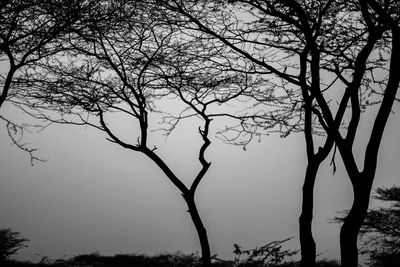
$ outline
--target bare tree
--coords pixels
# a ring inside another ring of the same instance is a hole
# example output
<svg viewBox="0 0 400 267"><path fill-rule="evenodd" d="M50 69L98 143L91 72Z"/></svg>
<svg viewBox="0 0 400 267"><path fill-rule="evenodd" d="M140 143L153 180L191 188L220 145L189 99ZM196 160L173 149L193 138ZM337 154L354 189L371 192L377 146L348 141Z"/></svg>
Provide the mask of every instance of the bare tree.
<svg viewBox="0 0 400 267"><path fill-rule="evenodd" d="M360 1L359 5L361 10L362 16L368 29L368 41L366 45L372 51L374 47L381 45L376 41L382 38L383 42L377 61L371 56L364 55L365 61L362 65L357 66L361 61L355 61L356 67L352 82L348 84L345 93L348 97L351 104L351 114L347 132L344 138L330 121L331 113L323 109L324 120L329 122L329 128L330 134L335 134L335 142L338 147L353 188L354 198L352 206L341 228L340 238L342 261L342 266L357 266L358 262L357 238L361 227L367 214L372 185L374 180L377 166L377 158L384 131L394 103L399 86L400 79L398 74L400 55L399 5L397 1L386 1L382 3L374 1ZM363 108L363 100L360 96L360 90L365 87L362 82L367 84L372 93L376 90L383 95L378 107L366 147L361 171L357 165L353 147ZM368 65L379 62L375 67L386 74L382 78L375 78L374 72L369 73ZM325 100L321 99L319 105L326 105ZM382 68L379 64L380 60L385 61Z"/></svg>
<svg viewBox="0 0 400 267"><path fill-rule="evenodd" d="M314 138L316 119L312 114L314 98L309 94L310 82L311 78L308 61L309 48L305 43L301 30L297 25L293 25L293 11L281 3L281 9L288 9L283 11L271 1L236 1L236 6L216 8L215 21L220 12L229 11L228 15L220 15L220 17L229 18L229 22L224 21L219 24L214 21L192 7L187 3L175 1L175 6L169 5L169 7L184 15L202 31L217 39L257 66L257 71L266 75L276 75L277 78L271 78L268 89L274 93L281 89L293 103L291 115L296 121L284 129L280 129L280 133L285 136L292 131L303 127L305 136L308 162L303 189L303 200L302 213L300 217L300 235L302 259L302 266L314 266L316 256L316 248L311 229L313 206L313 191L315 180L319 166L329 153L333 145L333 138L326 139L325 143L315 152ZM246 18L238 18L236 13L247 14ZM253 96L258 100L260 92L253 91ZM303 91L299 92L295 89L301 87ZM259 131L258 126L252 130ZM319 87L319 82L313 86ZM215 6L210 8L218 7L218 2ZM310 18L315 21L315 16ZM300 98L303 93L303 100ZM242 131L243 127L237 130Z"/></svg>
<svg viewBox="0 0 400 267"><path fill-rule="evenodd" d="M357 236L367 210L372 182L375 175L379 146L392 105L396 95L399 82L396 73L398 61L398 5L397 1L280 1L275 1L231 1L231 5L221 1L163 1L168 7L184 17L190 23L199 30L218 40L234 51L255 64L267 74L273 74L288 90L297 88L301 91L302 113L308 163L303 188L303 198L302 213L300 217L300 238L302 257L301 266L313 266L315 262L315 245L311 230L314 184L319 166L326 159L334 144L338 147L354 190L354 201L353 206L341 230L342 266L357 266ZM366 150L363 170L359 171L352 151L361 115L366 106L372 104L380 105ZM326 137L322 140L314 136L322 131ZM378 75L383 71L387 76ZM336 98L329 92L334 92Z"/></svg>
<svg viewBox="0 0 400 267"><path fill-rule="evenodd" d="M220 55L224 50L212 43L206 42L182 31L171 23L165 13L156 7L133 1L113 1L107 0L94 3L81 27L71 30L70 34L60 40L63 51L49 58L27 77L17 94L19 100L30 114L37 118L60 123L92 126L108 135L108 140L124 148L144 154L158 166L169 180L181 193L188 207L188 211L198 234L201 248L203 266L211 266L211 254L207 233L195 202L195 193L200 183L204 178L211 164L207 159L206 152L211 143L210 137L212 120L227 115L222 112L221 105L237 101L240 95L251 90L251 85L256 82L251 80L246 72L240 75L228 69L222 68L224 60ZM198 134L202 142L198 152L198 160L200 168L193 177L192 183L188 186L182 180L158 153L159 148L154 146L151 138L155 125L158 118L162 128L168 135L180 122L191 118L200 119ZM133 125L137 130L129 140L121 136L119 129L113 125L113 120L116 116ZM158 106L163 100L182 109L176 114L169 114ZM59 113L54 117L54 110Z"/></svg>
<svg viewBox="0 0 400 267"><path fill-rule="evenodd" d="M64 1L69 5L61 5L59 1L55 0L47 0L43 1L33 0L5 0L0 2L0 61L2 65L0 76L0 109L6 101L13 102L14 90L18 85L19 78L28 74L31 68L34 68L37 63L58 52L61 48L57 42L57 38L67 31L67 29L77 22L80 13L86 6L80 1ZM41 160L34 155L35 149L30 148L22 142L24 130L30 125L17 123L0 115L0 119L6 122L6 127L10 138L15 145L30 155L31 160Z"/></svg>

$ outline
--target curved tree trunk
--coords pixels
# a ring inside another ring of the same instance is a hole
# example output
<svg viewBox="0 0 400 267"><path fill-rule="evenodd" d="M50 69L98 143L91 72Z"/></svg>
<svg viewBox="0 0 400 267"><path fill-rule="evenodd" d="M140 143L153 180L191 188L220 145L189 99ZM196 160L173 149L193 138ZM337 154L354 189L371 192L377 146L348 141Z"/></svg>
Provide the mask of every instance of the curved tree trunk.
<svg viewBox="0 0 400 267"><path fill-rule="evenodd" d="M316 260L316 245L313 236L312 231L313 209L313 194L315 181L319 165L319 163L315 164L308 163L306 171L305 178L302 190L302 211L299 220L300 248L301 246L301 258L300 267L314 267Z"/></svg>
<svg viewBox="0 0 400 267"><path fill-rule="evenodd" d="M211 267L211 252L206 230L203 224L198 211L196 204L195 205L194 193L198 184L210 165L210 164L204 161L204 166L202 170L196 179L194 185L192 185L191 189L187 189L186 187L175 175L158 155L151 149L146 148L141 150L160 167L170 180L180 191L188 207L188 211L191 217L193 223L197 232L199 239L201 248L202 264L203 267ZM209 142L206 142L206 146L208 146ZM203 158L203 154L202 153L200 158ZM203 153L204 153L205 148L202 149Z"/></svg>
<svg viewBox="0 0 400 267"><path fill-rule="evenodd" d="M197 207L194 200L194 196L195 195L191 194L187 196L184 195L184 198L188 206L188 211L191 216L193 222L197 232L199 239L201 248L202 264L203 267L211 267L211 256L210 247L206 230L199 215Z"/></svg>
<svg viewBox="0 0 400 267"><path fill-rule="evenodd" d="M371 186L358 184L358 186L353 186L354 193L354 197L353 204L346 218L345 219L340 231L340 241L341 263L342 267L358 267L358 250L357 241L359 232L362 225L367 214L369 204L369 200L370 196ZM361 178L367 179L367 177L363 177Z"/></svg>

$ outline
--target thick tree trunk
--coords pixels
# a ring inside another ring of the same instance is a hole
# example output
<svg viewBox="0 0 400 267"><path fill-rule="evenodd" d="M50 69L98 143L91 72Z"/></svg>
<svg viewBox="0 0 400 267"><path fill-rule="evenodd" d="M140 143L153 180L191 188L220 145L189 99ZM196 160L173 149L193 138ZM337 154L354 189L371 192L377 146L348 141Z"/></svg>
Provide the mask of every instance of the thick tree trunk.
<svg viewBox="0 0 400 267"><path fill-rule="evenodd" d="M199 239L201 248L202 264L203 267L211 267L211 255L209 243L207 233L199 214L194 199L194 195L190 195L188 196L184 196L184 198L188 206L188 211L191 216L193 222L197 232Z"/></svg>
<svg viewBox="0 0 400 267"><path fill-rule="evenodd" d="M368 209L371 187L372 186L357 184L359 185L355 186L353 184L354 196L353 204L341 228L340 235L341 267L358 267L358 252L357 241L359 232L362 225L366 216ZM364 178L367 180L367 177L361 177Z"/></svg>
<svg viewBox="0 0 400 267"><path fill-rule="evenodd" d="M299 232L300 236L301 258L300 267L314 267L316 260L316 245L313 236L312 231L313 209L313 196L314 186L319 164L311 164L309 163L306 170L305 178L302 190L302 209L301 214L299 218Z"/></svg>

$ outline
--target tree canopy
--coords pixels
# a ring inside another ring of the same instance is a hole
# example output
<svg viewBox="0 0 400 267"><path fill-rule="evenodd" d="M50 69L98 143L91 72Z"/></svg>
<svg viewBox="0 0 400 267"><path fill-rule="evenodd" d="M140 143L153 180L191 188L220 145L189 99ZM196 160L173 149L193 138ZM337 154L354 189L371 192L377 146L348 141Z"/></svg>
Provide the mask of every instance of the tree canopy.
<svg viewBox="0 0 400 267"><path fill-rule="evenodd" d="M195 192L211 165L206 156L206 152L211 143L212 124L221 117L232 119L219 134L227 141L245 145L255 136L277 132L284 137L293 132L303 132L308 165L305 173L302 196L302 211L299 224L302 259L302 266L312 267L315 263L316 247L312 232L314 186L319 168L334 148L332 163L335 172L336 148L340 154L354 192L354 202L341 229L342 266L356 266L358 262L357 237L367 213L370 194L375 175L380 144L399 88L400 47L399 3L392 0L360 0L288 1L282 0L260 1L125 1L112 0L90 1L53 1L36 5L15 1L6 1L0 6L5 19L0 55L9 61L9 72L3 77L2 104L7 98L37 119L59 123L91 126L105 133L108 140L124 148L144 154L156 164L182 195L187 204L201 243L204 266L210 266L211 256L206 231L195 204ZM198 150L199 168L188 187L160 156L151 138L155 130L160 130L168 135L179 123L196 118L199 123L197 135L202 142ZM376 108L361 164L357 164L357 156L354 151L361 120L370 105ZM134 130L126 138L114 124L116 119L133 126Z"/></svg>

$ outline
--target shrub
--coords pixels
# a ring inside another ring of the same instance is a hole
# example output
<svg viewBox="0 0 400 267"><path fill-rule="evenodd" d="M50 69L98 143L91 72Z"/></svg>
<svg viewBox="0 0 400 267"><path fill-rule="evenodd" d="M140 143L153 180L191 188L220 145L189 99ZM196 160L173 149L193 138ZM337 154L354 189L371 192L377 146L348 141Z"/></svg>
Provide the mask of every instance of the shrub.
<svg viewBox="0 0 400 267"><path fill-rule="evenodd" d="M0 260L4 260L9 258L12 255L16 254L18 250L22 248L27 247L26 242L30 241L29 240L25 238L21 237L19 232L13 231L9 228L4 228L6 229L0 229Z"/></svg>

